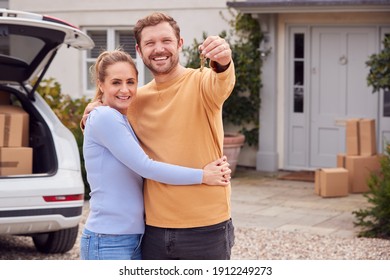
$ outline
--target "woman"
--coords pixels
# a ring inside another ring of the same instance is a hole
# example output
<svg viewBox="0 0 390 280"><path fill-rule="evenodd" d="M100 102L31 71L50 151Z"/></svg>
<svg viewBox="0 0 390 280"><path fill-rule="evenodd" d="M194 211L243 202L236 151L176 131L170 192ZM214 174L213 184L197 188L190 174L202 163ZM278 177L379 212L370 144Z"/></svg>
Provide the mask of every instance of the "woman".
<svg viewBox="0 0 390 280"><path fill-rule="evenodd" d="M169 184L181 185L200 184L227 186L229 183L231 171L225 157L219 159L205 166L203 170L178 166L154 161L148 157L142 149L127 119L127 110L136 95L138 78L138 72L130 55L121 50L110 51L105 51L99 56L94 67L94 74L96 81L96 94L94 100L101 100L103 106L97 107L89 114L84 131L84 145L83 149L88 181L91 187L90 212L81 239L81 259L141 259L140 246L144 228L143 177Z"/></svg>

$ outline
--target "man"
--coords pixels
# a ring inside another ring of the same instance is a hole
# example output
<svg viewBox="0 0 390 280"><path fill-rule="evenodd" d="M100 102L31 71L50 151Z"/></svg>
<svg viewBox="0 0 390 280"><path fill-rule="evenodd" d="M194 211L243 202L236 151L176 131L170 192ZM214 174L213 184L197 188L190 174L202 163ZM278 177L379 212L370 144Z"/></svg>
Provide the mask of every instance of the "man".
<svg viewBox="0 0 390 280"><path fill-rule="evenodd" d="M155 160L196 168L201 168L212 160L222 156L223 140L222 105L232 92L235 82L235 74L230 47L225 40L217 36L208 36L199 49L202 54L210 60L210 68L198 69L186 68L179 63L179 55L183 45L183 39L180 35L180 29L174 19L162 13L153 13L137 22L134 29L137 52L154 77L150 83L138 89L137 96L128 110L128 118L146 153ZM234 228L232 223L230 206L231 186L226 187L202 185L184 186L167 185L151 180L144 180L144 195L146 226L142 244L142 259L230 259L231 249L234 243Z"/></svg>

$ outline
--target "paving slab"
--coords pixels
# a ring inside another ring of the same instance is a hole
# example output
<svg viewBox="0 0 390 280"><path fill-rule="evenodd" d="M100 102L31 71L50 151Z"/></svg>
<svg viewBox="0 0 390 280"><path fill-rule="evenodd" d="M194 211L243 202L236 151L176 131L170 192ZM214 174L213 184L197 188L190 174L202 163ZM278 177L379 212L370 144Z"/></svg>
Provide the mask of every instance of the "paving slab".
<svg viewBox="0 0 390 280"><path fill-rule="evenodd" d="M353 224L355 217L352 212L369 206L367 199L363 194L349 194L348 196L331 198L323 198L314 193L314 182L279 180L277 174L269 174L260 172L253 169L239 167L236 171L235 175L232 179L232 216L235 226L248 228L252 227L266 229L275 229L287 231L295 231L320 234L323 235L337 235L343 237L351 237L356 236L357 230Z"/></svg>

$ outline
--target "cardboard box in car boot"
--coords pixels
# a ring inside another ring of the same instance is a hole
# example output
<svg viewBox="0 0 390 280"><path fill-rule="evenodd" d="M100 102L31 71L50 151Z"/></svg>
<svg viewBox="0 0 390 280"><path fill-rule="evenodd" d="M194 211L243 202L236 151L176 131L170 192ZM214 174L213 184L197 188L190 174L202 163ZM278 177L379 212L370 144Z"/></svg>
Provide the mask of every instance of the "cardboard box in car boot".
<svg viewBox="0 0 390 280"><path fill-rule="evenodd" d="M4 128L0 132L0 147L29 147L29 117L28 113L24 111L21 107L9 105L0 105L0 115L4 116ZM2 116L0 122L0 127L2 127L1 122Z"/></svg>
<svg viewBox="0 0 390 280"><path fill-rule="evenodd" d="M33 149L29 147L0 147L0 176L17 175L23 175L32 173L32 155Z"/></svg>

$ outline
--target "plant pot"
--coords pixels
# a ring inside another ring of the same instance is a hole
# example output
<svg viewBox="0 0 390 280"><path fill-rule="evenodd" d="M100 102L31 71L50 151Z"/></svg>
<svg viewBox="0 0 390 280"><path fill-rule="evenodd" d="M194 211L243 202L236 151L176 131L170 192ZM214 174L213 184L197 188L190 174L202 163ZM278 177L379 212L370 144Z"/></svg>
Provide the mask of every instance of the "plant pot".
<svg viewBox="0 0 390 280"><path fill-rule="evenodd" d="M244 144L245 140L245 136L243 134L237 133L225 133L224 136L224 141L223 152L227 159L230 165L231 171L232 169L231 177L233 177L235 172L241 148Z"/></svg>

